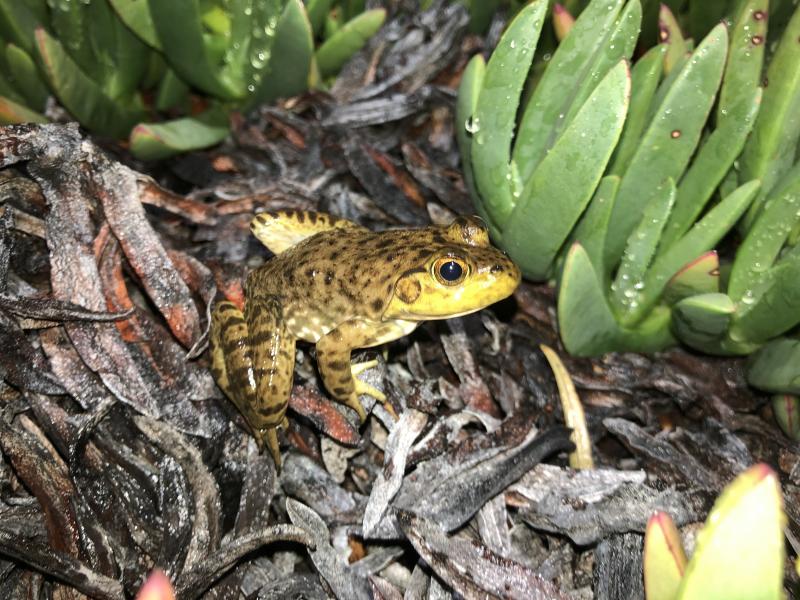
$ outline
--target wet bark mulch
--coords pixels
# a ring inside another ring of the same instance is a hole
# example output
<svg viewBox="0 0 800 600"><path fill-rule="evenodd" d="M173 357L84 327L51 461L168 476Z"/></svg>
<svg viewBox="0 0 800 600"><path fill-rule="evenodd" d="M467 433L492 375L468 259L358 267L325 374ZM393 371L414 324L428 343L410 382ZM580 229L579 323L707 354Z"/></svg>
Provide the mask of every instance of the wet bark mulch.
<svg viewBox="0 0 800 600"><path fill-rule="evenodd" d="M289 413L292 428L282 437L284 469L278 474L269 455L258 453L238 414L213 383L203 351L209 306L215 295L241 300L241 277L269 255L248 233L253 211L292 208L324 210L374 228L442 222L472 210L459 173L452 112L458 73L483 40L465 34L467 16L461 7L441 7L416 17L395 17L341 75L330 94L313 93L235 121L232 141L221 148L154 165L138 165L112 144L103 150L72 125L14 126L0 132L0 598L125 598L133 595L153 566L165 569L181 598L606 598L642 597L642 531L653 509L667 510L689 533L704 519L718 492L736 474L757 460L773 464L782 478L791 531L797 531L800 450L778 431L761 398L744 385L741 363L675 351L651 356L612 354L597 360L572 359L561 352L585 405L598 470L575 472L565 467L571 446L554 382L538 343L558 347L552 290L524 283L513 298L479 314L425 325L403 340L365 354L381 363L367 375L389 396L401 418L396 422L379 406L361 429L354 414L325 397L310 348L301 345Z"/></svg>

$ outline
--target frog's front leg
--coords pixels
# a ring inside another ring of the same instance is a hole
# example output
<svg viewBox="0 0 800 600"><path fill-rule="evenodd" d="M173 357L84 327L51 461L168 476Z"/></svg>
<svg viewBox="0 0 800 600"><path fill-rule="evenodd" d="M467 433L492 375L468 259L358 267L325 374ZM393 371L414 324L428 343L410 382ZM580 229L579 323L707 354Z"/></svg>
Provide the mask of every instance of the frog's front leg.
<svg viewBox="0 0 800 600"><path fill-rule="evenodd" d="M366 420L366 414L358 398L360 394L367 394L382 402L393 415L394 411L383 393L355 377L358 373L374 365L366 363L350 366L351 349L374 345L374 328L360 320L351 320L343 323L318 340L316 346L318 367L325 386L334 398L356 411L362 422Z"/></svg>
<svg viewBox="0 0 800 600"><path fill-rule="evenodd" d="M212 361L212 372L220 387L241 412L261 448L267 446L278 467L281 463L276 428L288 425L285 415L292 386L295 348L295 339L288 332L283 321L280 303L275 297L249 300L244 315L232 302L219 302L213 310L210 341Z"/></svg>

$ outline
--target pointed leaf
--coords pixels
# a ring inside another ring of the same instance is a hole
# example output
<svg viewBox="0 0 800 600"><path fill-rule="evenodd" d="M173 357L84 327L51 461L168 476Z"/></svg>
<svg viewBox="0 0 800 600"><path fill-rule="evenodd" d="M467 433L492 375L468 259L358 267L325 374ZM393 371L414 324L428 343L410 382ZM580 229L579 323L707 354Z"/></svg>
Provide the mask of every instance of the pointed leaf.
<svg viewBox="0 0 800 600"><path fill-rule="evenodd" d="M455 116L455 130L461 158L465 184L471 195L476 211L484 220L489 228L492 238L496 240L500 239L500 233L489 216L475 184L472 160L473 126L473 116L485 73L485 63L483 58L479 53L471 59L463 71L458 93Z"/></svg>
<svg viewBox="0 0 800 600"><path fill-rule="evenodd" d="M720 127L726 120L740 119L742 114L749 114L754 90L761 85L763 61L769 10L769 0L747 0L741 9L731 33L731 43L717 107L717 126Z"/></svg>
<svg viewBox="0 0 800 600"><path fill-rule="evenodd" d="M38 29L36 33L37 49L42 69L52 89L64 107L85 126L96 132L117 137L125 137L135 123L142 117L143 111L137 99L125 101L113 100L106 96L96 83L90 79L64 51L62 45L42 29Z"/></svg>
<svg viewBox="0 0 800 600"><path fill-rule="evenodd" d="M733 340L760 343L787 332L800 322L800 246L795 246L791 251L787 252L774 267L765 272L764 276L753 289L752 299L745 292L736 315L731 325L730 336Z"/></svg>
<svg viewBox="0 0 800 600"><path fill-rule="evenodd" d="M277 25L269 68L248 104L252 106L273 101L281 97L290 97L307 90L314 48L311 28L301 0L289 0Z"/></svg>
<svg viewBox="0 0 800 600"><path fill-rule="evenodd" d="M26 51L29 55L34 53L34 40L32 34L36 28L42 26L38 15L25 3L17 0L0 0L0 38L12 43Z"/></svg>
<svg viewBox="0 0 800 600"><path fill-rule="evenodd" d="M108 0L122 21L143 41L151 47L157 50L161 50L161 47L149 7L149 2L141 0Z"/></svg>
<svg viewBox="0 0 800 600"><path fill-rule="evenodd" d="M714 599L737 600L779 600L783 597L783 572L785 556L783 533L786 521L778 478L768 465L761 463L752 467L737 477L725 490L717 501L708 518L684 577L679 596L680 600L705 600Z"/></svg>
<svg viewBox="0 0 800 600"><path fill-rule="evenodd" d="M728 288L729 295L737 302L742 301L746 296L752 300L759 283L778 257L792 229L800 220L800 168L792 179L770 196L765 208L738 249L731 273Z"/></svg>
<svg viewBox="0 0 800 600"><path fill-rule="evenodd" d="M599 80L593 77L593 66L599 56L607 50L607 42L625 0L592 0L579 16L568 35L556 50L525 108L519 127L512 159L517 166L521 180L526 182L540 161L546 156L546 150L553 146L559 134L567 125L564 121L576 96L587 97L578 91L584 86L594 87ZM503 98L497 98L496 106L507 101ZM603 77L606 72L597 72L597 78ZM619 62L618 58L608 68Z"/></svg>
<svg viewBox="0 0 800 600"><path fill-rule="evenodd" d="M755 181L743 185L712 209L677 242L656 258L646 275L642 292L639 302L638 311L632 311L631 318L641 318L656 303L668 281L677 273L679 269L698 256L714 247L733 226L746 210L758 191L759 182Z"/></svg>
<svg viewBox="0 0 800 600"><path fill-rule="evenodd" d="M49 92L41 77L34 61L24 50L13 44L7 44L6 49L6 60L10 75L13 77L14 84L18 91L24 95L27 105L43 111Z"/></svg>
<svg viewBox="0 0 800 600"><path fill-rule="evenodd" d="M211 59L212 54L206 46L198 0L171 0L167 3L160 0L147 0L153 23L165 56L170 65L181 78L206 92L223 99L233 100L243 98L246 92L244 81L234 81L221 77L221 66ZM245 44L247 40L240 40L240 44Z"/></svg>
<svg viewBox="0 0 800 600"><path fill-rule="evenodd" d="M314 35L318 35L322 30L327 16L331 8L332 0L309 0L306 6L308 19Z"/></svg>
<svg viewBox="0 0 800 600"><path fill-rule="evenodd" d="M768 84L764 92L762 104L756 124L743 152L741 163L741 178L758 178L763 181L761 198L765 198L781 176L791 167L800 135L800 71L797 67L800 61L800 10L795 10L768 67L766 76ZM749 211L746 222L747 228L753 223L763 204L760 199Z"/></svg>
<svg viewBox="0 0 800 600"><path fill-rule="evenodd" d="M565 348L571 354L579 356L591 356L617 350L617 325L613 314L607 303L601 283L587 254L580 244L575 243L567 255L561 279L557 304L559 331Z"/></svg>
<svg viewBox="0 0 800 600"><path fill-rule="evenodd" d="M44 123L48 122L46 117L19 104L7 98L0 96L0 125L16 124L23 123Z"/></svg>
<svg viewBox="0 0 800 600"><path fill-rule="evenodd" d="M594 90L591 96L526 183L518 205L503 235L504 247L527 277L540 280L548 276L554 259L592 196L622 129L629 99L630 81L627 64L621 61Z"/></svg>
<svg viewBox="0 0 800 600"><path fill-rule="evenodd" d="M663 56L667 48L663 44L650 49L633 67L631 76L632 82L630 107L620 141L615 150L608 172L615 175L623 175L631 159L637 148L649 114L652 100L661 77L663 62Z"/></svg>
<svg viewBox="0 0 800 600"><path fill-rule="evenodd" d="M667 513L657 512L648 521L645 532L644 551L643 555L645 594L646 600L674 600L677 596L677 592L686 567L687 562L680 536L674 523Z"/></svg>
<svg viewBox="0 0 800 600"><path fill-rule="evenodd" d="M779 338L768 343L753 356L747 374L748 383L753 386L766 391L800 395L800 340L791 338Z"/></svg>
<svg viewBox="0 0 800 600"><path fill-rule="evenodd" d="M669 281L664 289L663 298L667 304L673 304L691 295L718 293L720 289L719 284L720 275L719 266L719 259L716 251L710 251L703 254L680 269Z"/></svg>
<svg viewBox="0 0 800 600"><path fill-rule="evenodd" d="M353 55L363 47L366 43L382 26L386 17L386 9L373 9L364 12L346 23L317 50L315 57L320 72L323 77L335 75Z"/></svg>
<svg viewBox="0 0 800 600"><path fill-rule="evenodd" d="M800 398L790 394L782 394L773 396L772 401L772 407L775 418L784 433L790 438L795 441L800 441Z"/></svg>
<svg viewBox="0 0 800 600"><path fill-rule="evenodd" d="M560 43L565 39L575 23L575 18L571 15L567 9L560 4L557 3L553 5L552 14L553 28L557 39Z"/></svg>
<svg viewBox="0 0 800 600"><path fill-rule="evenodd" d="M197 117L178 119L163 123L141 123L136 126L131 133L130 140L131 150L139 159L150 160L159 159L183 152L204 148L215 145L225 139L229 132L227 117L223 111L211 109L206 113Z"/></svg>
<svg viewBox="0 0 800 600"><path fill-rule="evenodd" d="M675 183L669 178L664 186L659 186L659 190L645 209L639 224L629 237L615 280L611 287L609 302L623 324L633 324L627 322L628 315L636 313L644 285L644 278L658 246L662 230L666 223L675 199Z"/></svg>
<svg viewBox="0 0 800 600"><path fill-rule="evenodd" d="M659 41L667 46L667 50L664 56L664 70L665 74L669 74L680 62L688 50L679 25L672 12L666 4L661 4L659 14Z"/></svg>
<svg viewBox="0 0 800 600"><path fill-rule="evenodd" d="M516 185L509 162L518 106L523 87L533 58L544 18L547 2L538 0L523 8L509 25L500 40L487 65L480 94L473 115L472 164L476 187L491 221L502 231L515 204L513 193Z"/></svg>
<svg viewBox="0 0 800 600"><path fill-rule="evenodd" d="M635 225L642 208L647 205L660 183L670 177L677 182L693 154L714 101L716 91L719 85L727 48L727 34L724 25L719 25L712 30L683 68L658 109L654 118L644 135L636 152L622 180L610 227L608 255L610 264L620 257L627 239Z"/></svg>
<svg viewBox="0 0 800 600"><path fill-rule="evenodd" d="M735 108L738 112L735 117L726 119L708 136L695 156L691 166L681 181L676 198L675 206L664 234L663 247L668 248L687 231L701 213L724 177L730 170L735 160L739 155L752 128L760 105L761 95L761 88L753 88L748 106L741 95Z"/></svg>
<svg viewBox="0 0 800 600"><path fill-rule="evenodd" d="M725 353L722 347L722 339L727 331L732 316L735 311L735 305L727 295L719 293L711 293L691 296L684 299L675 304L672 309L672 327L679 339L694 348L714 353Z"/></svg>
<svg viewBox="0 0 800 600"><path fill-rule="evenodd" d="M617 176L610 175L602 178L587 208L574 230L572 241L579 242L586 252L595 270L604 286L609 273L608 269L604 263L604 251L608 224L613 207L620 180Z"/></svg>

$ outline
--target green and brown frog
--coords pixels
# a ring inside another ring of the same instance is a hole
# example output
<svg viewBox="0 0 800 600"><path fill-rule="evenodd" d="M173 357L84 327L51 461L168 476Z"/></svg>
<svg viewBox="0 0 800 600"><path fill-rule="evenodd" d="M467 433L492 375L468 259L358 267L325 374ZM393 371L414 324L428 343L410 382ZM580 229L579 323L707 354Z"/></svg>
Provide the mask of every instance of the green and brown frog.
<svg viewBox="0 0 800 600"><path fill-rule="evenodd" d="M454 317L477 311L510 295L520 282L520 269L504 254L490 245L487 229L478 217L459 217L449 225L375 232L346 220L327 214L305 211L282 211L257 214L251 222L252 233L277 256L249 274L246 281L244 313L232 301L219 301L213 309L210 342L213 374L218 384L243 415L262 449L266 444L277 464L281 465L276 428L288 425L285 415L293 381L296 340L315 343L318 368L325 386L334 398L356 411L363 422L367 418L358 396L366 393L385 403L384 394L354 377L371 363L350 365L351 350L372 347L406 336L425 320Z"/></svg>

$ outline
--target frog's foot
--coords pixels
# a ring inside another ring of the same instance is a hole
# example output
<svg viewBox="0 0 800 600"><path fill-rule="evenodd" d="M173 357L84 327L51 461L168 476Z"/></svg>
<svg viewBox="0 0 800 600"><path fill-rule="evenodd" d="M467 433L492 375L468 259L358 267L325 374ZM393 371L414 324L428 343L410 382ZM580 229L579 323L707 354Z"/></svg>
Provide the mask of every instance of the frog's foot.
<svg viewBox="0 0 800 600"><path fill-rule="evenodd" d="M373 386L362 381L356 376L361 373L378 365L378 360L371 360L351 365L351 372L354 378L355 392L357 396L363 394L371 396L382 403L387 411L396 420L399 418L385 394Z"/></svg>

